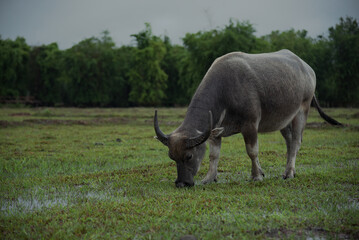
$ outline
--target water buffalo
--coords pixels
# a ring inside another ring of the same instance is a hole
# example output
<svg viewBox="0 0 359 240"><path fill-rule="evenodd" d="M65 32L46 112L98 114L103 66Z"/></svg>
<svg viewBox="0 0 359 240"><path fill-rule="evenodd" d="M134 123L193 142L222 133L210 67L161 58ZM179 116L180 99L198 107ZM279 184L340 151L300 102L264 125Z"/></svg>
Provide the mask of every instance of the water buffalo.
<svg viewBox="0 0 359 240"><path fill-rule="evenodd" d="M178 187L194 186L193 178L198 171L206 149L205 143L208 139L210 147L210 164L208 173L202 182L209 183L217 180L217 169L221 145L221 138L238 133L242 133L245 142L246 150L252 162L251 176L253 180L262 180L264 175L258 159L258 153L257 132L271 132L279 129L285 140L287 148L287 163L283 178L293 178L295 174L295 160L302 141L302 133L306 124L308 113L312 102L322 117L331 124L340 126L340 123L326 115L321 109L315 96L316 77L311 67L300 58L287 49L276 52L259 54L248 54L241 52L230 53L216 59L203 78L190 103L184 120L180 126L170 134L166 135L160 130L156 110L154 117L154 127L156 134L156 138L169 148L168 156L176 162L178 177L174 184Z"/></svg>

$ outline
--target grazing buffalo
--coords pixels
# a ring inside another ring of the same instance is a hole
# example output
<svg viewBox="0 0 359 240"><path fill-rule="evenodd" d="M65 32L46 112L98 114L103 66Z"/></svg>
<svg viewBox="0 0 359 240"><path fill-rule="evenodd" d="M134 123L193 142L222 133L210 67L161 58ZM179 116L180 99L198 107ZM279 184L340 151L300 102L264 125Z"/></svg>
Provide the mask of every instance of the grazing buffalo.
<svg viewBox="0 0 359 240"><path fill-rule="evenodd" d="M176 162L178 178L175 182L177 187L194 186L193 178L198 171L206 149L205 143L208 139L210 147L210 164L208 173L202 182L209 183L217 180L217 169L219 158L222 138L238 133L242 133L245 142L246 150L252 162L251 176L253 180L262 180L264 175L258 159L258 143L257 136L258 132L271 132L279 129L285 140L287 148L287 164L283 175L284 179L295 177L295 160L302 141L302 137L311 103L312 102L322 117L331 124L340 126L340 123L326 115L321 109L315 96L316 79L315 74L311 67L300 58L288 50L282 50L277 52L260 54L248 54L240 52L230 53L216 59L202 80L191 101L184 120L180 126L170 134L166 135L160 130L156 110L154 118L154 127L157 139L169 148L168 156Z"/></svg>

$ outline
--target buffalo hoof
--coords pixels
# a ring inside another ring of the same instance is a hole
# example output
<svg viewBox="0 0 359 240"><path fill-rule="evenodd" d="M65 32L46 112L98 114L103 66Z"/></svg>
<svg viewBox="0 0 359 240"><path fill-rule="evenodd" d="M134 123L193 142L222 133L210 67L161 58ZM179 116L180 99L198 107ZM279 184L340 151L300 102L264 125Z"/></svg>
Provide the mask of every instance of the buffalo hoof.
<svg viewBox="0 0 359 240"><path fill-rule="evenodd" d="M295 170L293 169L289 169L291 170L286 170L284 174L283 175L283 179L287 179L294 178L295 176Z"/></svg>
<svg viewBox="0 0 359 240"><path fill-rule="evenodd" d="M259 168L259 173L255 174L252 174L252 180L255 181L262 181L265 176L264 172L260 169Z"/></svg>
<svg viewBox="0 0 359 240"><path fill-rule="evenodd" d="M177 188L190 187L194 186L194 183L179 182L176 182L175 184Z"/></svg>
<svg viewBox="0 0 359 240"><path fill-rule="evenodd" d="M208 184L213 182L217 182L218 180L217 181L217 176L213 177L206 177L201 181L203 185L204 184Z"/></svg>
<svg viewBox="0 0 359 240"><path fill-rule="evenodd" d="M257 176L252 176L252 180L255 181L262 181L263 179L263 175L259 175Z"/></svg>

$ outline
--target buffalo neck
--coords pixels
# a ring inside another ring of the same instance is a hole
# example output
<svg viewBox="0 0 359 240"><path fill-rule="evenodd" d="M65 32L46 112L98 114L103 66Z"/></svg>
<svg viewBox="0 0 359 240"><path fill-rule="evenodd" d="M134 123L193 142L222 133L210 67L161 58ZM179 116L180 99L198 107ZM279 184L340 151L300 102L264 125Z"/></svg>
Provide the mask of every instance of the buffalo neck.
<svg viewBox="0 0 359 240"><path fill-rule="evenodd" d="M185 131L190 133L191 136L199 135L197 131L203 132L208 131L210 123L209 115L209 111L211 111L213 116L211 120L216 121L218 115L215 106L218 104L213 103L214 98L209 101L207 99L200 99L195 95L191 102L189 106L184 120L180 128Z"/></svg>
<svg viewBox="0 0 359 240"><path fill-rule="evenodd" d="M190 103L184 120L180 128L180 129L188 132L192 135L197 135L198 134L196 130L203 132L207 131L209 127L209 111L213 112L212 113L212 118L214 125L219 119L220 115L224 108L223 103L225 96L222 96L223 90L223 86L219 83L221 83L221 79L215 71L211 71L209 70L197 89Z"/></svg>

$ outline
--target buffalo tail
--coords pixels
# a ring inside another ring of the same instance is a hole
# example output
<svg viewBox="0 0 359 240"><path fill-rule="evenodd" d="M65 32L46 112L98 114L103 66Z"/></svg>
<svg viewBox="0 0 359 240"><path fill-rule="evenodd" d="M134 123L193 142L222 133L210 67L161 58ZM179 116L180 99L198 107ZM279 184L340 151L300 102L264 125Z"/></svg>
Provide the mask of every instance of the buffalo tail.
<svg viewBox="0 0 359 240"><path fill-rule="evenodd" d="M313 104L317 109L320 115L324 120L333 125L337 125L342 126L342 124L334 119L325 114L321 108L319 104L317 99L316 98L314 94L312 101Z"/></svg>

